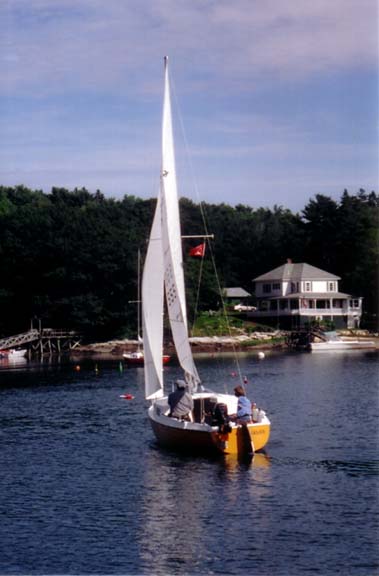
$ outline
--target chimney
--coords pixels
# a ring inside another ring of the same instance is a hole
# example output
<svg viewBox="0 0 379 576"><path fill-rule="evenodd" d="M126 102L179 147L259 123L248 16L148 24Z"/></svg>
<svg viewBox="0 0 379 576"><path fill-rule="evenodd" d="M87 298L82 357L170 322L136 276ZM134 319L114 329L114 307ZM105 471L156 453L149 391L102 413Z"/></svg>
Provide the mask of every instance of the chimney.
<svg viewBox="0 0 379 576"><path fill-rule="evenodd" d="M292 259L291 258L287 258L287 262L288 264L292 264Z"/></svg>

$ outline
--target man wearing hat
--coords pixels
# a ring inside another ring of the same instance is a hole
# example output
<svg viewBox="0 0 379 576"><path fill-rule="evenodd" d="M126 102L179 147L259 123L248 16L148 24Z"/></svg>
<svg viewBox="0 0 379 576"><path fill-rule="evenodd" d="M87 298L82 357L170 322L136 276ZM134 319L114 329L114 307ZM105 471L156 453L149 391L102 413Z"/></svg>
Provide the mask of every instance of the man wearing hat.
<svg viewBox="0 0 379 576"><path fill-rule="evenodd" d="M235 395L238 399L237 410L236 414L230 416L230 419L236 421L237 424L246 424L251 422L252 412L251 404L250 400L246 397L245 390L240 384L234 388Z"/></svg>
<svg viewBox="0 0 379 576"><path fill-rule="evenodd" d="M174 417L179 419L183 419L192 421L192 412L194 404L193 399L191 395L188 391L186 382L183 380L178 380L175 382L176 386L176 390L169 394L168 399L168 403L170 407L170 412L169 416Z"/></svg>

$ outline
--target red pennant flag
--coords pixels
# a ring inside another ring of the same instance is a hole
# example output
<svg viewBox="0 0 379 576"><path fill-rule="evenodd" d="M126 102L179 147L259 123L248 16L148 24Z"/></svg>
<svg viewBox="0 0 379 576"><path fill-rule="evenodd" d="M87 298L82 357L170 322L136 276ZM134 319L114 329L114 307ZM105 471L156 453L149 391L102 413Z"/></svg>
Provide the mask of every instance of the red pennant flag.
<svg viewBox="0 0 379 576"><path fill-rule="evenodd" d="M205 254L205 249L206 245L207 244L203 243L189 250L189 256L196 257L203 257Z"/></svg>

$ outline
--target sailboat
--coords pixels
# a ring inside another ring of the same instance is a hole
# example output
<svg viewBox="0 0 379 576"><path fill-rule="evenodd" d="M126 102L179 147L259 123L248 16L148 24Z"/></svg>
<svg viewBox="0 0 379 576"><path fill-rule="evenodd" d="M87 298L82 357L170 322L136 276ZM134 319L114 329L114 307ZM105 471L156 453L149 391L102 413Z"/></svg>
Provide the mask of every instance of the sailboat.
<svg viewBox="0 0 379 576"><path fill-rule="evenodd" d="M164 58L164 87L162 133L162 160L159 190L144 267L142 282L142 314L144 354L145 398L151 402L148 415L153 431L160 445L173 449L202 453L207 452L242 455L251 454L265 446L270 436L270 422L264 411L260 411L258 421L240 425L224 416L237 413L237 396L204 390L196 367L189 342L182 254L180 217L176 177L168 66L168 58ZM193 408L186 419L171 417L167 394L165 397L162 365L164 297L177 358L183 371L183 380L193 399Z"/></svg>
<svg viewBox="0 0 379 576"><path fill-rule="evenodd" d="M136 301L130 301L129 303L137 303L137 350L130 352L124 352L123 355L124 361L130 366L144 366L144 354L142 346L143 342L141 335L141 328L140 330L141 323L141 299L140 295L141 259L141 254L139 249L138 251L138 276L138 286L137 290L138 294ZM170 361L171 357L166 354L162 354L162 360L163 364L167 364Z"/></svg>

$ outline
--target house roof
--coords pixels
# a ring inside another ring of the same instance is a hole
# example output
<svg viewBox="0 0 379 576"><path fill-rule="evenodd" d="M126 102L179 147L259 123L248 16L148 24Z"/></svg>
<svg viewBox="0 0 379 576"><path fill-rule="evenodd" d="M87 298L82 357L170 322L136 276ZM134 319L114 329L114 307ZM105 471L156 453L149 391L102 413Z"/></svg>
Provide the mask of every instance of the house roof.
<svg viewBox="0 0 379 576"><path fill-rule="evenodd" d="M328 279L333 280L340 280L340 277L305 263L287 263L283 265L253 279L253 281L290 281L313 280L324 280Z"/></svg>
<svg viewBox="0 0 379 576"><path fill-rule="evenodd" d="M247 292L247 291L240 287L233 287L229 288L225 288L224 293L224 295L228 298L240 298L247 297L251 296L251 294Z"/></svg>

